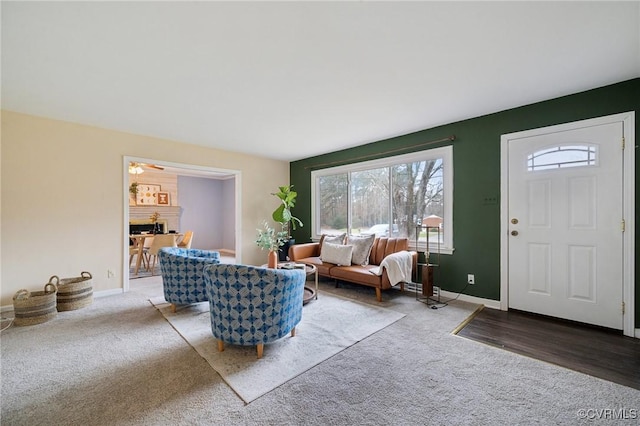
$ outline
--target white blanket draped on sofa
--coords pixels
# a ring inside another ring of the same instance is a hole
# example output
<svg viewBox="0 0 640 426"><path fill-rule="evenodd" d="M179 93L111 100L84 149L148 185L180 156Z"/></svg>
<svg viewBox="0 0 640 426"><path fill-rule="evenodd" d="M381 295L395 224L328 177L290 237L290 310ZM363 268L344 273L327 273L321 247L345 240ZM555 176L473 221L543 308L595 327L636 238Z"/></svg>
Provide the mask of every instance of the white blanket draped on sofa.
<svg viewBox="0 0 640 426"><path fill-rule="evenodd" d="M394 286L401 282L411 282L412 262L413 258L411 253L407 251L400 251L387 255L382 261L378 268L373 268L369 271L376 275L382 275L383 271L383 268L386 268L390 283Z"/></svg>

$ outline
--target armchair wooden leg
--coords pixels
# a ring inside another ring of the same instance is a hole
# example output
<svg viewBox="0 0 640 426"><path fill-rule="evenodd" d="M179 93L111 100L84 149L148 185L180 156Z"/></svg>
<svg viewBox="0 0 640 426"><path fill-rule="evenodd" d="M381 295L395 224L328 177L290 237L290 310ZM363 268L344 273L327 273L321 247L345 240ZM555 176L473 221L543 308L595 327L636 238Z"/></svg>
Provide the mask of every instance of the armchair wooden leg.
<svg viewBox="0 0 640 426"><path fill-rule="evenodd" d="M295 337L296 328L294 328L296 327L292 328L291 333L291 337Z"/></svg>
<svg viewBox="0 0 640 426"><path fill-rule="evenodd" d="M382 302L381 289L379 288L377 288L375 289L376 293L376 298L378 302Z"/></svg>
<svg viewBox="0 0 640 426"><path fill-rule="evenodd" d="M260 343L258 344L257 345L257 357L258 359L262 358L263 354L263 352L264 344Z"/></svg>
<svg viewBox="0 0 640 426"><path fill-rule="evenodd" d="M176 313L176 304L172 303L170 306L171 311L172 313Z"/></svg>
<svg viewBox="0 0 640 426"><path fill-rule="evenodd" d="M405 288L405 283L403 282L401 282L400 285L400 289L403 293Z"/></svg>
<svg viewBox="0 0 640 426"><path fill-rule="evenodd" d="M217 341L218 345L218 351L220 352L224 351L224 342L220 340Z"/></svg>

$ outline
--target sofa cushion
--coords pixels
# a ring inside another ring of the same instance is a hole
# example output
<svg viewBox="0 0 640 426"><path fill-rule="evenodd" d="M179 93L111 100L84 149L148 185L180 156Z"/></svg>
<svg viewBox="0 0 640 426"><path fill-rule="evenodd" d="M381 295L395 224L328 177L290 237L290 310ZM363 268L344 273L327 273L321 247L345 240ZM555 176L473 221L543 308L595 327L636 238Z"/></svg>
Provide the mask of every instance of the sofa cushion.
<svg viewBox="0 0 640 426"><path fill-rule="evenodd" d="M331 267L331 277L339 280L361 284L376 287L381 287L382 277L374 274L369 270L378 267L373 265L364 266L356 265L349 266Z"/></svg>
<svg viewBox="0 0 640 426"><path fill-rule="evenodd" d="M408 250L408 238L387 238L381 237L376 240L372 249L370 257L370 264L379 265L382 260L388 255L395 252L404 250Z"/></svg>
<svg viewBox="0 0 640 426"><path fill-rule="evenodd" d="M321 249L321 254L320 259L324 262L332 263L338 265L350 265L352 256L353 246L349 245L345 245L333 244L328 242L324 242Z"/></svg>
<svg viewBox="0 0 640 426"><path fill-rule="evenodd" d="M351 263L355 265L360 265L364 266L369 264L369 257L375 238L375 234L369 235L349 236L347 240L347 244L353 246L353 249Z"/></svg>
<svg viewBox="0 0 640 426"><path fill-rule="evenodd" d="M343 234L336 235L322 234L319 243L319 249L321 253L322 247L324 242L335 244L343 245L346 237L346 233L341 233Z"/></svg>

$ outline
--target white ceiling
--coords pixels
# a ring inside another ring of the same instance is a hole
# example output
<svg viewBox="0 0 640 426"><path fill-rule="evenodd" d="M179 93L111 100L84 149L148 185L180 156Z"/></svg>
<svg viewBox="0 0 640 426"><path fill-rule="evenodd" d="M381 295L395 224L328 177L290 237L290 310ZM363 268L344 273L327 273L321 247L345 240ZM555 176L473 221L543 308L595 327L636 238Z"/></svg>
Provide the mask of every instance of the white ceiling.
<svg viewBox="0 0 640 426"><path fill-rule="evenodd" d="M2 108L20 112L285 160L299 159L618 82L640 76L640 2L268 2L2 2Z"/></svg>

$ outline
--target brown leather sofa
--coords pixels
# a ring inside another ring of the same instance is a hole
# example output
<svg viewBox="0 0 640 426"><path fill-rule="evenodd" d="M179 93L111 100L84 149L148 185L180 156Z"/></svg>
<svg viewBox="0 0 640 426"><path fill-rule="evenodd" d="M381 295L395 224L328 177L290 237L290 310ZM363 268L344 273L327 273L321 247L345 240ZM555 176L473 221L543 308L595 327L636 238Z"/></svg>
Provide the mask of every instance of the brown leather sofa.
<svg viewBox="0 0 640 426"><path fill-rule="evenodd" d="M377 301L382 302L381 291L392 287L385 268L380 276L369 271L378 267L382 261L387 255L404 250L408 250L408 238L375 238L369 257L369 265L363 266L359 265L339 266L331 263L323 262L320 258L321 247L319 242L306 243L293 245L289 249L290 260L299 263L310 264L316 266L319 275L342 281L375 287ZM412 276L415 275L417 260L417 252L411 252L413 256ZM401 290L404 290L404 283L401 283Z"/></svg>

